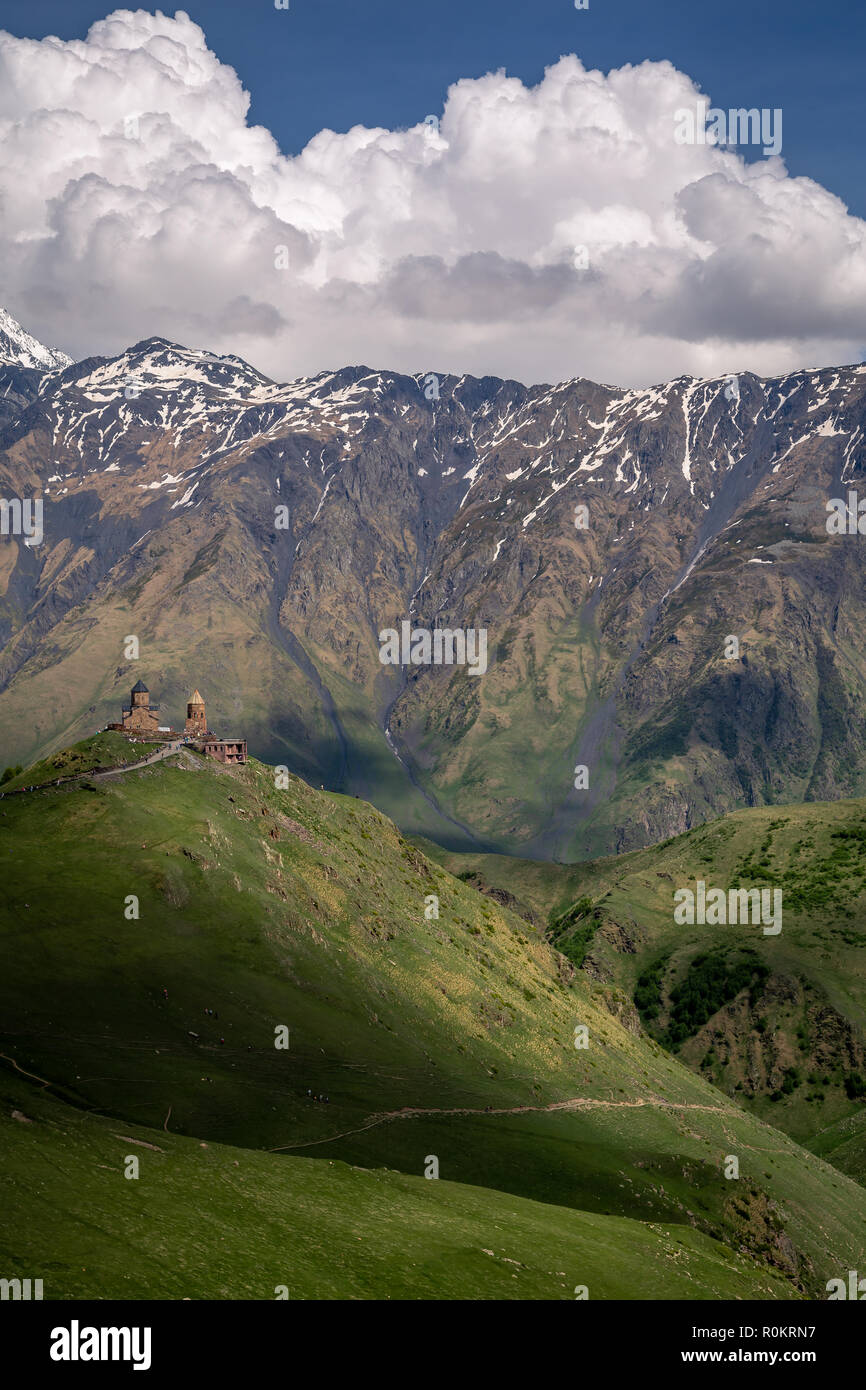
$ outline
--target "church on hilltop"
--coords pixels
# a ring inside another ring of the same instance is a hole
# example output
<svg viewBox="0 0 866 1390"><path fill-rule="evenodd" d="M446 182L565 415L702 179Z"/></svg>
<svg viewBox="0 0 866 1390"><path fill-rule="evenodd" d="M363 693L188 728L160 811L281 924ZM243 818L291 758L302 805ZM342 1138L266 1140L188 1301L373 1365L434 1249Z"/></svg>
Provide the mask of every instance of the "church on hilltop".
<svg viewBox="0 0 866 1390"><path fill-rule="evenodd" d="M134 733L157 738L162 734L169 734L171 730L160 726L158 717L159 705L152 705L147 687L140 679L131 690L129 706L122 709L122 723L118 725L110 725L109 728L118 729L130 734Z"/></svg>
<svg viewBox="0 0 866 1390"><path fill-rule="evenodd" d="M140 679L130 692L130 703L121 710L121 723L109 723L106 728L134 737L157 741L179 740L194 746L207 755L229 765L245 764L247 760L247 740L220 738L208 729L204 699L197 688L187 703L186 718L183 735L159 721L159 705L151 703L149 690Z"/></svg>

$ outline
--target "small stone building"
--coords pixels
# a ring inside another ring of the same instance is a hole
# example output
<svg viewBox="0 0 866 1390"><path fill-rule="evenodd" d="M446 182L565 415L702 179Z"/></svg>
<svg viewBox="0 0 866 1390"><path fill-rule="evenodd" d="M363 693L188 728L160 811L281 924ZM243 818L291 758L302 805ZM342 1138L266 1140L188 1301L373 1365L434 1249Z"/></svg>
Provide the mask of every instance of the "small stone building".
<svg viewBox="0 0 866 1390"><path fill-rule="evenodd" d="M247 760L247 744L245 740L235 739L220 739L213 735L208 735L201 743L201 749L207 755L215 758L225 764L245 764Z"/></svg>

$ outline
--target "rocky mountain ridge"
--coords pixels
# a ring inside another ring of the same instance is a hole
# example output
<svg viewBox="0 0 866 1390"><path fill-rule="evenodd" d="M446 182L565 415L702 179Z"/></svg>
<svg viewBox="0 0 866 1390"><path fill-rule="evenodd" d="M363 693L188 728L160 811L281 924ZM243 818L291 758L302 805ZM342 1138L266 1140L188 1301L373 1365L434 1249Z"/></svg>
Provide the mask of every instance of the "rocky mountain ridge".
<svg viewBox="0 0 866 1390"><path fill-rule="evenodd" d="M738 806L866 792L860 713L866 685L861 537L827 532L827 501L855 490L862 477L866 366L834 368L763 380L748 374L626 390L580 379L551 386L430 373L412 377L359 366L279 385L244 362L150 338L113 358L5 370L29 373L0 421L2 495L45 497L45 542L26 547L11 537L0 548L0 761L21 762L105 721L139 674L172 705L194 679L222 720L247 733L252 750L320 782L367 796L407 827L453 843L567 858L642 845ZM419 628L486 628L491 658L482 678L458 666L386 666L379 660L380 632L410 618ZM124 658L126 636L139 637L139 661Z"/></svg>

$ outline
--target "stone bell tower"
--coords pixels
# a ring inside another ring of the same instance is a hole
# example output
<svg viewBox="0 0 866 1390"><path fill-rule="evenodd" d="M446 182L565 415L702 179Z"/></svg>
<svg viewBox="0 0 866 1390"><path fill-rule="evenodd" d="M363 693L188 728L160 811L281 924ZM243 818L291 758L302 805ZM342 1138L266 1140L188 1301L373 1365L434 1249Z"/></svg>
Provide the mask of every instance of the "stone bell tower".
<svg viewBox="0 0 866 1390"><path fill-rule="evenodd" d="M185 726L185 734L200 738L207 733L207 726L205 708L205 704L200 692L196 689L187 704L187 714Z"/></svg>

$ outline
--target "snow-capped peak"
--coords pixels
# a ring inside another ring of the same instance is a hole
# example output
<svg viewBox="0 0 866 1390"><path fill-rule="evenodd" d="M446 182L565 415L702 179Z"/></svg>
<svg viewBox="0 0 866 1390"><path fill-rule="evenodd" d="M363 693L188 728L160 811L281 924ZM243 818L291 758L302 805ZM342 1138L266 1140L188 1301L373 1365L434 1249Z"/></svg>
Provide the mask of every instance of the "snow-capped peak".
<svg viewBox="0 0 866 1390"><path fill-rule="evenodd" d="M7 310L0 307L0 362L41 370L57 370L69 366L73 359L60 350L47 347L26 332Z"/></svg>
<svg viewBox="0 0 866 1390"><path fill-rule="evenodd" d="M250 402L270 399L277 390L275 384L236 355L223 356L207 351L186 348L161 337L152 337L136 344L115 357L82 364L81 373L68 383L70 391L82 390L89 400L105 402L127 387L137 388L139 394L144 391L173 396L183 391L188 403L190 391L204 387L213 395L238 402Z"/></svg>

